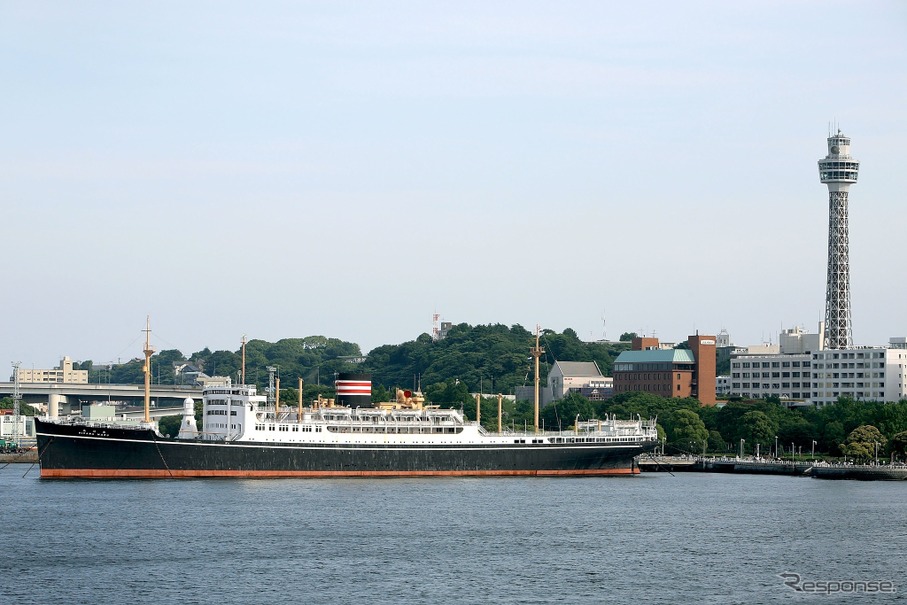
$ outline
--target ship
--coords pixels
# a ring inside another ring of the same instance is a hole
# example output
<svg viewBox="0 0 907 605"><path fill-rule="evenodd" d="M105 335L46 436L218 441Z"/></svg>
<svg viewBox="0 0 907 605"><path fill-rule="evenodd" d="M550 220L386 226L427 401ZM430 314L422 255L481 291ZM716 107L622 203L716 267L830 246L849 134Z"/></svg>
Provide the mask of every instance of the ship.
<svg viewBox="0 0 907 605"><path fill-rule="evenodd" d="M264 395L243 380L204 387L202 394L202 428L196 427L194 399L184 400L180 430L176 437L163 436L148 415L148 382L146 373L145 421L128 424L79 418L62 419L36 418L37 449L41 478L365 477L490 476L598 476L639 474L636 456L653 450L658 442L655 419L630 419L576 420L572 429L563 431L538 431L538 399L536 395L536 426L520 431L501 428L501 395L498 396L498 432L489 431L477 420L468 420L463 411L428 404L420 391L397 389L394 401L372 404L370 374L338 374L335 399L317 398L305 406L300 398L297 406L280 405L279 382ZM152 349L146 340L146 365Z"/></svg>

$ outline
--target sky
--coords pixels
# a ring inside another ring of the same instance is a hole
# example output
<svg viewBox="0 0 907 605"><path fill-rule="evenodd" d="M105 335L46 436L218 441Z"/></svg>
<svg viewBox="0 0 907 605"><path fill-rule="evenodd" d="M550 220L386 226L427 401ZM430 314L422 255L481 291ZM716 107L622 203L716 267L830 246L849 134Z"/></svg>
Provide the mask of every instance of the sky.
<svg viewBox="0 0 907 605"><path fill-rule="evenodd" d="M829 197L816 169L833 126L852 138L852 155L862 162L859 181L850 191L850 251L854 342L873 346L907 334L907 285L899 255L907 211L899 178L907 159L907 3L893 2L630 2L222 1L42 2L7 0L0 4L0 227L0 362L52 368L63 356L106 364L140 356L147 315L156 349L238 349L242 337L267 340L322 335L358 343L364 352L431 332L434 312L445 321L574 330L583 340L614 339L631 330L673 342L726 329L736 345L777 342L779 330L800 325L813 332L824 313Z"/></svg>

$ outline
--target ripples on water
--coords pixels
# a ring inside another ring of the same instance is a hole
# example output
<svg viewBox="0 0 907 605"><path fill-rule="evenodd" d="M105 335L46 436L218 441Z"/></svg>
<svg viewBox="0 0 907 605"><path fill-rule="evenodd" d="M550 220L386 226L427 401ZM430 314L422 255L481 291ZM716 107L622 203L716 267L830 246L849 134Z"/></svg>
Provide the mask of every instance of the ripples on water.
<svg viewBox="0 0 907 605"><path fill-rule="evenodd" d="M894 595L859 595L867 602L899 601L907 590L907 482L867 483L799 478L702 474L656 474L627 478L366 479L42 481L23 464L0 469L0 504L6 527L0 559L0 603L120 604L125 603L233 604L332 603L462 604L603 603L716 603L837 602L833 597L799 594L783 585L779 572L799 572L804 580L893 580L900 591Z"/></svg>

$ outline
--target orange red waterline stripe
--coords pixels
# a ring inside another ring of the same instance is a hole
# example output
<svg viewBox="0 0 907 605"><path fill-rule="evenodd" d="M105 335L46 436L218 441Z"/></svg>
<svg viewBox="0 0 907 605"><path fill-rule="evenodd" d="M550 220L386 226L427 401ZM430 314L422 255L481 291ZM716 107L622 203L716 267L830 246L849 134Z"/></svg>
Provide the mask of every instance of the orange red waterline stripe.
<svg viewBox="0 0 907 605"><path fill-rule="evenodd" d="M41 478L207 478L220 477L243 478L327 478L350 477L414 477L447 476L479 477L488 476L615 476L640 474L637 468L566 470L530 470L476 471L462 470L440 471L283 471L207 470L128 469L42 469L40 473Z"/></svg>

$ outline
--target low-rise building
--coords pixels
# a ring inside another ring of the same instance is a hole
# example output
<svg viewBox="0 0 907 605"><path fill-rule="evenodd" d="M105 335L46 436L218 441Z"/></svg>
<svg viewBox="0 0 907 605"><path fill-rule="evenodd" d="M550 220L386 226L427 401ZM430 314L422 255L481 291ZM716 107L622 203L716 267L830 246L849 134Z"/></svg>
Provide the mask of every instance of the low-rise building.
<svg viewBox="0 0 907 605"><path fill-rule="evenodd" d="M544 406L561 399L571 393L578 393L592 400L600 400L607 399L612 394L613 386L613 378L604 376L596 362L586 362L556 361L549 371L546 384L541 387L539 393L540 405ZM515 389L517 399L534 400L534 386L522 386Z"/></svg>
<svg viewBox="0 0 907 605"><path fill-rule="evenodd" d="M613 387L613 378L604 376L596 362L580 362L556 361L548 373L547 383L550 400L545 403L562 399L571 392L589 395L594 390L599 394L604 395L603 391L610 391Z"/></svg>
<svg viewBox="0 0 907 605"><path fill-rule="evenodd" d="M61 361L59 366L53 369L27 369L19 367L11 378L13 382L17 380L21 383L52 383L85 384L89 383L89 372L86 370L74 370L72 359L66 355Z"/></svg>
<svg viewBox="0 0 907 605"><path fill-rule="evenodd" d="M0 439L7 440L35 439L35 431L34 418L23 414L19 416L19 423L17 428L16 422L16 418L11 410L3 410L4 413L0 414Z"/></svg>

